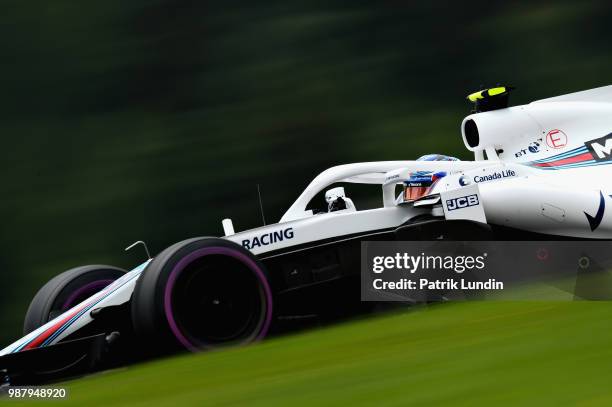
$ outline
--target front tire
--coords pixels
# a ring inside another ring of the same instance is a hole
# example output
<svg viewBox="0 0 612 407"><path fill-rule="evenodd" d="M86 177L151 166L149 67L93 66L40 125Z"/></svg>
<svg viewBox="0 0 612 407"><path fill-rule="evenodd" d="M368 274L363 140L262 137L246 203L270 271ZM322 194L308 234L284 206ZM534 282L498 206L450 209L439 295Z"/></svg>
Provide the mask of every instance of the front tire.
<svg viewBox="0 0 612 407"><path fill-rule="evenodd" d="M223 346L249 343L261 339L267 334L272 318L272 294L267 273L257 258L238 244L220 238L199 238L184 241L171 246L155 257L143 272L135 288L132 299L132 320L136 334L157 348L161 344L196 351Z"/></svg>
<svg viewBox="0 0 612 407"><path fill-rule="evenodd" d="M35 295L26 313L23 330L25 335L98 292L125 274L125 270L116 267L104 265L87 265L68 270L58 275L46 283Z"/></svg>

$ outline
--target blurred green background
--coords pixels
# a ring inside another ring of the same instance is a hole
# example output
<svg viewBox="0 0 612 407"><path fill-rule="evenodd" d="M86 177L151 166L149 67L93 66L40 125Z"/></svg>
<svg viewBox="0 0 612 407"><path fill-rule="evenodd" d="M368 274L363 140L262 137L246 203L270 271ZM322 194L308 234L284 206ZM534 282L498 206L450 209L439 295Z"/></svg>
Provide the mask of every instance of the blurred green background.
<svg viewBox="0 0 612 407"><path fill-rule="evenodd" d="M135 240L145 239L154 253L179 240L201 235L221 235L221 218L232 217L238 230L260 225L255 184L260 183L268 220L277 220L311 178L326 167L346 162L415 158L424 153L442 152L469 159L460 139L459 122L470 110L464 95L484 85L507 83L519 87L510 100L514 104L612 83L612 55L610 51L612 3L603 1L508 2L494 1L451 2L296 0L278 2L167 0L144 0L91 2L3 0L0 21L0 133L2 137L0 259L0 348L20 335L23 316L34 292L56 273L80 264L105 263L131 268L144 258L142 252L124 253L122 249Z"/></svg>

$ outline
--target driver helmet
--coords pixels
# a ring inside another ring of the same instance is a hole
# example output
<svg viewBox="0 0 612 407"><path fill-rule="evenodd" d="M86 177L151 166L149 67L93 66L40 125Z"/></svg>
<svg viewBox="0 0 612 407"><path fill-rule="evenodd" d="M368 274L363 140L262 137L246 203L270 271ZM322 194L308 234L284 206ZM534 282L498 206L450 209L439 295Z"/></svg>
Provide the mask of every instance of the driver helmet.
<svg viewBox="0 0 612 407"><path fill-rule="evenodd" d="M447 175L447 173L443 171L439 172L421 171L410 173L410 178L404 181L404 189L403 198L404 202L411 202L430 194L437 181Z"/></svg>
<svg viewBox="0 0 612 407"><path fill-rule="evenodd" d="M409 179L404 181L403 202L411 202L430 194L437 181L447 175L447 173L443 171L436 172L428 171L418 171L411 173ZM429 154L420 157L416 161L459 161L457 158L440 154Z"/></svg>
<svg viewBox="0 0 612 407"><path fill-rule="evenodd" d="M459 161L459 159L455 157L439 154L428 154L420 157L415 161Z"/></svg>

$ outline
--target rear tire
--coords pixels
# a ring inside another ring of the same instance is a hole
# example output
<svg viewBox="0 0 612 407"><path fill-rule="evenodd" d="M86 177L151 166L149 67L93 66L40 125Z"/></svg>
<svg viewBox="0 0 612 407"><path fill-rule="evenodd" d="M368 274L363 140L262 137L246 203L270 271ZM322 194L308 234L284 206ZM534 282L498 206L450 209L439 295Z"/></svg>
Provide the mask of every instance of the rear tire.
<svg viewBox="0 0 612 407"><path fill-rule="evenodd" d="M46 283L35 295L26 313L23 330L25 335L27 334L101 290L125 274L125 270L116 267L104 265L87 265L68 270L58 275Z"/></svg>
<svg viewBox="0 0 612 407"><path fill-rule="evenodd" d="M155 257L143 272L136 285L132 299L132 320L136 334L145 339L141 343L149 343L158 350L160 344L195 351L223 346L249 343L261 339L267 334L272 318L272 294L267 273L264 267L255 256L236 243L220 238L198 238L184 241L171 246Z"/></svg>

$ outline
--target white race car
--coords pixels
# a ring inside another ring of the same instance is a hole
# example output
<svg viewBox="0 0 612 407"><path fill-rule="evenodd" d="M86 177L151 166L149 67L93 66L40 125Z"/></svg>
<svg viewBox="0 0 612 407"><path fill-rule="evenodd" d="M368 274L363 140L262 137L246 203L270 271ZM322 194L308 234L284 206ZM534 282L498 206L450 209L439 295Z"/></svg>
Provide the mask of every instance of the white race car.
<svg viewBox="0 0 612 407"><path fill-rule="evenodd" d="M280 318L339 309L345 304L359 304L360 242L373 240L488 239L608 239L612 237L612 213L606 209L612 184L612 86L537 101L523 106L507 107L509 87L490 88L468 96L476 110L462 121L461 132L466 148L475 153L475 161L462 161L443 155L428 155L418 160L357 163L329 168L315 178L277 223L236 233L230 219L222 220L225 236L194 238L177 243L130 271L99 265L79 267L60 274L43 286L34 298L25 316L24 336L0 352L0 377L11 383L30 383L132 360L132 356L181 349L196 351L229 344L247 343L264 338ZM381 198L379 208L360 210L337 183L380 184ZM312 200L324 191L327 209L317 213L308 207ZM342 284L343 290L334 290L334 285Z"/></svg>

